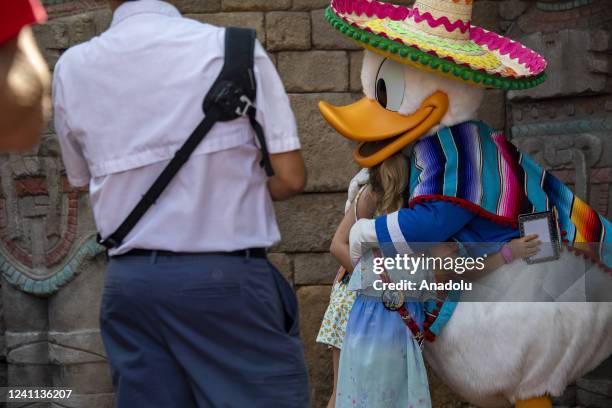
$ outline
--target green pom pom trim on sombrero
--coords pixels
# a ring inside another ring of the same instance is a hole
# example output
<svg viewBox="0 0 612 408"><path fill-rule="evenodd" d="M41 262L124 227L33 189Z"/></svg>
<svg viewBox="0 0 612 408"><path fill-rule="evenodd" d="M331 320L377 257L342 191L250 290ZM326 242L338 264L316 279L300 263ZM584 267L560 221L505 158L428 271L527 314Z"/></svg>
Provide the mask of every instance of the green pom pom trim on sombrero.
<svg viewBox="0 0 612 408"><path fill-rule="evenodd" d="M351 25L335 14L332 8L328 6L325 16L334 28L372 51L382 54L399 62L422 68L435 73L483 87L510 90L523 90L537 86L546 80L546 73L542 72L536 76L523 78L506 78L475 70L448 60L430 54L409 46Z"/></svg>

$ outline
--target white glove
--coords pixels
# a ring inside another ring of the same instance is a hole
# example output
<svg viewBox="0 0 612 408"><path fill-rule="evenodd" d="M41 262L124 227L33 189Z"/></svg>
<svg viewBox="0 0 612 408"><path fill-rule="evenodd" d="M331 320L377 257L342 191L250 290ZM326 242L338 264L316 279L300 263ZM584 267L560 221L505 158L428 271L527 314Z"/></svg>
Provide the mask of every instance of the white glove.
<svg viewBox="0 0 612 408"><path fill-rule="evenodd" d="M362 255L363 248L363 244L377 244L377 238L375 224L375 220L367 219L360 219L355 223L351 229L349 237L350 250L350 254L353 265L356 265Z"/></svg>
<svg viewBox="0 0 612 408"><path fill-rule="evenodd" d="M361 187L369 182L369 171L367 168L363 168L354 176L349 185L348 192L348 198L345 207L345 214L349 211L354 200Z"/></svg>

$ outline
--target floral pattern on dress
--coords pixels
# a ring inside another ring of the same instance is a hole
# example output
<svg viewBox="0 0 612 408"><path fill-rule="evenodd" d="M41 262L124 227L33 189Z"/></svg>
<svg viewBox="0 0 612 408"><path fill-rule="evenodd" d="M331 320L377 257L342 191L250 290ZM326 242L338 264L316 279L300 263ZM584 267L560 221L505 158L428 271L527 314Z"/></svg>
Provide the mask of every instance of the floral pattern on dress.
<svg viewBox="0 0 612 408"><path fill-rule="evenodd" d="M356 297L356 292L347 290L348 283L348 279L343 279L340 283L336 280L331 291L330 302L324 315L321 327L318 333L316 341L340 349L342 348L342 344L345 333L349 315Z"/></svg>

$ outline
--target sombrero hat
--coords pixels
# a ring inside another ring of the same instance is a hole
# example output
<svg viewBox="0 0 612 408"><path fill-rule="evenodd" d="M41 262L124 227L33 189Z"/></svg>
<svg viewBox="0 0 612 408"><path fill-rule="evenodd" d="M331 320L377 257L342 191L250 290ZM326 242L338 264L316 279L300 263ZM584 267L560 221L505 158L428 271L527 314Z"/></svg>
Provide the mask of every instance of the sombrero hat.
<svg viewBox="0 0 612 408"><path fill-rule="evenodd" d="M471 24L473 0L417 0L412 8L373 0L332 0L326 12L326 17L334 27L367 49L397 61L401 63L483 87L516 90L537 86L545 80L546 60L537 53L515 41Z"/></svg>

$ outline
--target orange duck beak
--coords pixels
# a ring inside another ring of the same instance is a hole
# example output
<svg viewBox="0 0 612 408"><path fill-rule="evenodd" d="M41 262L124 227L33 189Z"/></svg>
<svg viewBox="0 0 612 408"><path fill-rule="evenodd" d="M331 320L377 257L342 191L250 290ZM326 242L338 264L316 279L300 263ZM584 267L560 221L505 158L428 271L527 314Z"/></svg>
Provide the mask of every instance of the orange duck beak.
<svg viewBox="0 0 612 408"><path fill-rule="evenodd" d="M432 128L440 123L447 111L449 103L448 96L441 91L437 91L422 102L421 106L411 115L407 116L385 109L376 101L364 98L350 105L337 107L323 101L319 102L319 110L327 122L346 138L360 142L354 153L354 159L362 167L369 168L379 164L428 132Z"/></svg>

